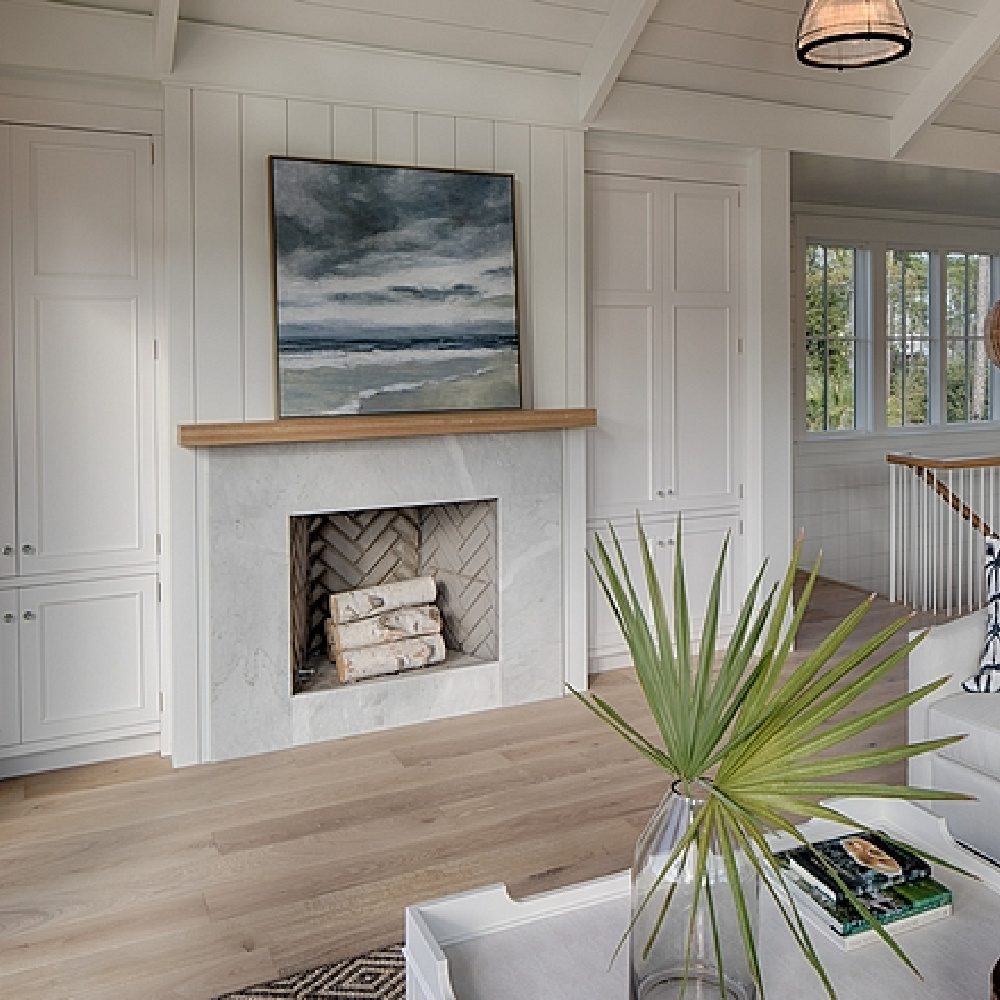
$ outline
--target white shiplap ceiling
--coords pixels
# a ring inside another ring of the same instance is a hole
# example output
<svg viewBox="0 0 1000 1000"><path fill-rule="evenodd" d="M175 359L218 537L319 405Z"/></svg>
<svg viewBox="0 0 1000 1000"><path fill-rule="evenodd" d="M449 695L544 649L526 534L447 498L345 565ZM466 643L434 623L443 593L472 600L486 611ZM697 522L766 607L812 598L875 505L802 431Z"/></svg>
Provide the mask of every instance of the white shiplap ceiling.
<svg viewBox="0 0 1000 1000"><path fill-rule="evenodd" d="M614 80L678 92L719 95L802 109L818 109L889 120L893 155L922 128L933 123L969 130L1000 133L1000 56L994 54L1000 39L1000 0L902 0L915 37L911 56L890 66L841 73L805 68L794 57L794 38L803 0L388 0L36 0L167 17L177 9L180 21L325 40L398 51L581 75L581 117L593 119Z"/></svg>

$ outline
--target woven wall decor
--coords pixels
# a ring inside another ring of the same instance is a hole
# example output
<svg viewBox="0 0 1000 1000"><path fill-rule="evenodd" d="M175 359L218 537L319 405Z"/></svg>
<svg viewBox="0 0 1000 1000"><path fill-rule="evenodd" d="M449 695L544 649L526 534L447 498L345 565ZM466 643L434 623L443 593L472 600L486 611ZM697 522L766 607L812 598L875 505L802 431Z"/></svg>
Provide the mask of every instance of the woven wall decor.
<svg viewBox="0 0 1000 1000"><path fill-rule="evenodd" d="M991 306L987 313L984 323L985 348L988 357L993 364L1000 368L1000 300Z"/></svg>

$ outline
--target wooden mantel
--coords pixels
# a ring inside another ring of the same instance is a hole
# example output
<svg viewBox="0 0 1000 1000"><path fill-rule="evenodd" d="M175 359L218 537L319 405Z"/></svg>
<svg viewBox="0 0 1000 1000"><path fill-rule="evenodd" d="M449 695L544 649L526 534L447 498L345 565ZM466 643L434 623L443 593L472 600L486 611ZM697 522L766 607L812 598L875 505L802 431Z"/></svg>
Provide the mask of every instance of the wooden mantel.
<svg viewBox="0 0 1000 1000"><path fill-rule="evenodd" d="M226 423L185 424L178 425L178 443L184 447L204 447L319 442L479 433L497 433L582 428L596 426L596 410L587 408L566 409L511 409L439 413L342 416L313 418L288 418L279 420Z"/></svg>

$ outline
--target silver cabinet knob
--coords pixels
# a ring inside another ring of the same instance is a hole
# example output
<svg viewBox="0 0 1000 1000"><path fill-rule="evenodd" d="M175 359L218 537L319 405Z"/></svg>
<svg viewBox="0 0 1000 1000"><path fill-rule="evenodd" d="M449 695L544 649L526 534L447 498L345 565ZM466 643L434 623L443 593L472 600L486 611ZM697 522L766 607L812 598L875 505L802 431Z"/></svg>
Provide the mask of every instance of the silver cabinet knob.
<svg viewBox="0 0 1000 1000"><path fill-rule="evenodd" d="M656 491L656 496L660 498L664 498L666 495L666 491L661 489L660 489Z"/></svg>
<svg viewBox="0 0 1000 1000"><path fill-rule="evenodd" d="M27 610L23 612L22 617L25 621L30 621L34 620L38 617L35 612L31 610Z"/></svg>
<svg viewBox="0 0 1000 1000"><path fill-rule="evenodd" d="M3 556L12 556L14 553L14 549L13 545L9 544L4 544L1 551Z"/></svg>
<svg viewBox="0 0 1000 1000"><path fill-rule="evenodd" d="M665 547L666 545L666 541L662 538L657 540L656 545L661 548Z"/></svg>
<svg viewBox="0 0 1000 1000"><path fill-rule="evenodd" d="M7 624L11 624L15 622L15 615L11 613L5 613L3 617L3 621Z"/></svg>
<svg viewBox="0 0 1000 1000"><path fill-rule="evenodd" d="M22 554L27 555L32 555L36 554L36 550L34 546L28 543L22 544Z"/></svg>

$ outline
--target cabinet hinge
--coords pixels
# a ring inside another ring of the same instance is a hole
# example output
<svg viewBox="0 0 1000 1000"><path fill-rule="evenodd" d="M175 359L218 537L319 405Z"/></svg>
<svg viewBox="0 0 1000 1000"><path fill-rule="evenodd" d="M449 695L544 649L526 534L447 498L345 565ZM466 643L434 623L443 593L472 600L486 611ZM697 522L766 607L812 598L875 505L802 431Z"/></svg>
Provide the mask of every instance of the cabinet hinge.
<svg viewBox="0 0 1000 1000"><path fill-rule="evenodd" d="M162 554L162 536L160 533L156 533L154 542L155 554L158 556ZM741 494L742 497L742 491Z"/></svg>
<svg viewBox="0 0 1000 1000"><path fill-rule="evenodd" d="M744 341L741 337L738 340L738 353L743 355L744 351Z"/></svg>
<svg viewBox="0 0 1000 1000"><path fill-rule="evenodd" d="M153 354L154 360L159 360L159 344L158 339L153 339Z"/></svg>
<svg viewBox="0 0 1000 1000"><path fill-rule="evenodd" d="M744 534L744 522L741 518L739 521L739 534L742 535Z"/></svg>
<svg viewBox="0 0 1000 1000"><path fill-rule="evenodd" d="M162 603L162 584L159 582L157 582L156 589L156 598L158 603Z"/></svg>
<svg viewBox="0 0 1000 1000"><path fill-rule="evenodd" d="M162 690L158 695L158 711L162 714L164 710L164 696Z"/></svg>
<svg viewBox="0 0 1000 1000"><path fill-rule="evenodd" d="M743 500L744 496L744 486L742 483L738 485L738 498Z"/></svg>
<svg viewBox="0 0 1000 1000"><path fill-rule="evenodd" d="M155 166L155 142L151 142L150 144L151 160L151 164Z"/></svg>

